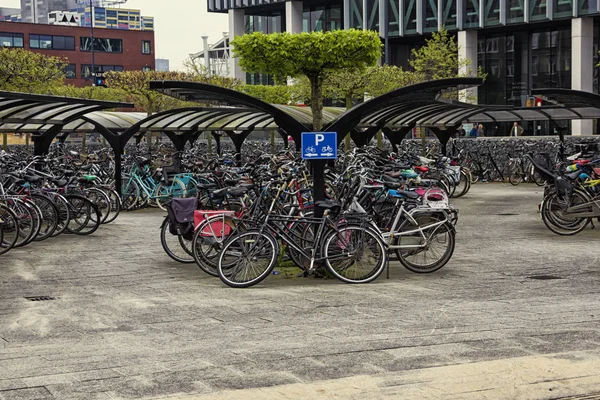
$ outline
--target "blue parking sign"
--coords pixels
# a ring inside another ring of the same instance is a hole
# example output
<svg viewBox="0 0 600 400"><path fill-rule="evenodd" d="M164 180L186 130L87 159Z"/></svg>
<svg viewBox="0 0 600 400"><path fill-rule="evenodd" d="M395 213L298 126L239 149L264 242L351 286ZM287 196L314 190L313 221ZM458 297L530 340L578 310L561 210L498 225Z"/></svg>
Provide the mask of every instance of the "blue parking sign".
<svg viewBox="0 0 600 400"><path fill-rule="evenodd" d="M302 159L337 159L337 132L303 132L301 138L301 143Z"/></svg>

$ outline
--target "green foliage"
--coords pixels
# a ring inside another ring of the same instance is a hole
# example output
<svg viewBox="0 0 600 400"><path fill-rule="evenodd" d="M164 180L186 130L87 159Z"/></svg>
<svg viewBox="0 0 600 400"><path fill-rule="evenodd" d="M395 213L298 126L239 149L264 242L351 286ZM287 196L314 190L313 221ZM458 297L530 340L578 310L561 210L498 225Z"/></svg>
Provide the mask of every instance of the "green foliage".
<svg viewBox="0 0 600 400"><path fill-rule="evenodd" d="M438 79L473 76L477 76L485 79L487 75L480 66L476 73L469 67L471 63L470 60L459 57L458 51L459 47L454 37L447 32L444 28L439 31L432 33L432 38L426 40L426 45L418 49L412 49L412 58L409 63L418 77L418 81L426 81ZM460 98L459 93L446 93L444 97L466 101L471 99ZM466 72L461 74L461 70Z"/></svg>
<svg viewBox="0 0 600 400"><path fill-rule="evenodd" d="M459 68L471 64L467 59L459 59L458 50L459 49L454 37L450 35L447 30L442 29L437 32L432 32L432 39L426 39L426 45L418 49L412 49L412 58L409 63L416 73L422 75L424 80L431 80L457 77L459 72Z"/></svg>
<svg viewBox="0 0 600 400"><path fill-rule="evenodd" d="M107 86L112 89L116 89L125 93L127 99L135 104L138 111L144 111L149 114L187 105L183 102L149 89L149 82L155 80L172 80L198 82L211 84L236 90L240 88L241 84L239 81L227 77L200 75L192 73L177 72L141 71L134 71L116 72L112 71L105 74Z"/></svg>
<svg viewBox="0 0 600 400"><path fill-rule="evenodd" d="M267 86L269 85L244 85L241 89L242 92L257 98L271 104L289 104L291 101L291 86L283 85Z"/></svg>
<svg viewBox="0 0 600 400"><path fill-rule="evenodd" d="M65 75L64 70L68 63L62 58L46 56L23 49L13 48L0 48L0 90L27 92L28 93L45 93L50 89L62 85L64 81Z"/></svg>
<svg viewBox="0 0 600 400"><path fill-rule="evenodd" d="M410 71L406 71L399 67L392 65L384 65L373 68L370 72L365 91L372 97L376 97L397 89L423 81L422 77L420 74Z"/></svg>
<svg viewBox="0 0 600 400"><path fill-rule="evenodd" d="M82 88L68 85L54 87L47 92L52 95L85 99L108 101L123 102L130 101L129 96L125 91L118 89L98 87L88 86Z"/></svg>
<svg viewBox="0 0 600 400"><path fill-rule="evenodd" d="M375 64L380 57L382 44L377 32L350 29L326 32L316 32L292 34L286 32L269 34L257 32L235 38L231 43L234 56L239 58L239 64L247 72L268 74L274 76L277 82L283 82L290 78L295 78L303 75L307 77L310 83L311 95L311 108L313 112L313 129L318 130L322 129L323 87L324 78L327 72L338 70L354 69L362 71L366 68Z"/></svg>

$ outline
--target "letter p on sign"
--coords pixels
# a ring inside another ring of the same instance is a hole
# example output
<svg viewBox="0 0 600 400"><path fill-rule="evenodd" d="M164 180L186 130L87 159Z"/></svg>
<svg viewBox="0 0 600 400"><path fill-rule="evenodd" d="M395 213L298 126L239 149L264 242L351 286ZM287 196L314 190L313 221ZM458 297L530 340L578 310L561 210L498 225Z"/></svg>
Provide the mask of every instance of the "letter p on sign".
<svg viewBox="0 0 600 400"><path fill-rule="evenodd" d="M318 146L321 141L322 143L325 139L325 136L322 134L317 134L315 137L315 145Z"/></svg>

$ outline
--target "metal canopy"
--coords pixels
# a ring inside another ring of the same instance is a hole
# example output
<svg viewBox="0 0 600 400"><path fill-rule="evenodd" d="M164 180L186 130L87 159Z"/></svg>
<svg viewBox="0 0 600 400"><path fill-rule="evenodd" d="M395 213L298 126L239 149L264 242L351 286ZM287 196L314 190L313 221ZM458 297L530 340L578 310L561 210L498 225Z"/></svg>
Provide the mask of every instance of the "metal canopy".
<svg viewBox="0 0 600 400"><path fill-rule="evenodd" d="M184 126L186 130L225 130L238 131L250 129L273 129L280 128L299 141L302 132L311 130L312 118L308 118L305 111L293 110L288 113L284 107L271 105L249 95L229 89L212 85L196 82L168 81L150 81L150 88L166 95L185 101L192 101L202 103L210 107L210 111L204 108L205 115L196 120L190 120ZM158 119L145 128L139 127L134 128L154 130L164 125L163 130L181 131L173 127L171 123L165 125ZM255 114L254 118L248 119L249 113ZM173 119L169 120L176 123L177 119ZM170 118L173 114L165 114ZM189 117L189 115L181 115L181 117ZM133 135L129 131L128 136ZM222 106L218 108L214 106Z"/></svg>
<svg viewBox="0 0 600 400"><path fill-rule="evenodd" d="M218 131L272 130L282 128L275 121L275 117L269 113L246 107L214 107L210 108L199 107L172 110L149 117L140 124L138 130L142 132L162 132L167 131L179 133L189 132ZM274 105L276 108L294 118L303 125L312 125L312 114L310 108L304 107L280 105ZM325 122L330 122L343 113L345 109L332 107L326 107L323 111L323 118Z"/></svg>
<svg viewBox="0 0 600 400"><path fill-rule="evenodd" d="M82 99L0 91L0 132L22 132L43 134L54 126L62 126L62 130L74 129L86 123L93 125L108 125L118 129L122 125L110 115L104 116L95 112L99 110L115 108L133 108L133 104Z"/></svg>
<svg viewBox="0 0 600 400"><path fill-rule="evenodd" d="M130 112L119 112L93 111L66 124L61 127L61 133L90 133L98 131L98 126L102 126L112 132L117 133L123 132L136 123L146 118L146 113ZM39 134L43 134L54 126L54 124L16 123L5 123L0 125L0 132L6 132L10 133L15 132Z"/></svg>

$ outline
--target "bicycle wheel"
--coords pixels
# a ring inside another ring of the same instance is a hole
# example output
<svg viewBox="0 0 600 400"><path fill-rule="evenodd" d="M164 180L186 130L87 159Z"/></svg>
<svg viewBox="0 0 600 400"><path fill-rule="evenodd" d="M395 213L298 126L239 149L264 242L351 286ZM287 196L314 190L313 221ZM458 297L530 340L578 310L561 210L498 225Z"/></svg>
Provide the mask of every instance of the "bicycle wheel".
<svg viewBox="0 0 600 400"><path fill-rule="evenodd" d="M164 250L172 259L181 263L193 263L194 259L192 255L191 246L192 241L187 241L180 235L174 235L170 233L170 225L168 217L166 217L161 228L161 244ZM189 250L185 248L189 246Z"/></svg>
<svg viewBox="0 0 600 400"><path fill-rule="evenodd" d="M59 211L55 204L50 199L43 195L33 194L29 197L39 209L42 216L40 230L34 240L37 241L42 241L52 236L52 235L57 228L59 220Z"/></svg>
<svg viewBox="0 0 600 400"><path fill-rule="evenodd" d="M337 230L333 230L328 233L323 243L323 254L326 266L331 273L340 280L347 283L368 283L378 278L386 266L387 260L387 250L380 234L362 225L346 225Z"/></svg>
<svg viewBox="0 0 600 400"><path fill-rule="evenodd" d="M0 229L2 236L0 239L0 255L5 253L12 249L15 245L19 237L19 223L16 215L11 209L4 205L0 203Z"/></svg>
<svg viewBox="0 0 600 400"><path fill-rule="evenodd" d="M70 207L71 218L66 229L68 232L78 235L89 235L95 232L100 225L101 217L100 212L95 204L84 196L68 194L64 196L69 203Z"/></svg>
<svg viewBox="0 0 600 400"><path fill-rule="evenodd" d="M116 220L121 211L121 200L118 194L115 190L108 188L103 188L103 191L106 193L110 200L110 206L111 204L109 216L107 218L104 222L104 224L108 224Z"/></svg>
<svg viewBox="0 0 600 400"><path fill-rule="evenodd" d="M58 236L65 231L69 223L70 219L70 206L67 200L61 195L57 193L50 192L49 195L53 201L57 208L59 212L58 217L59 217L57 227L53 233L52 232L52 237Z"/></svg>
<svg viewBox="0 0 600 400"><path fill-rule="evenodd" d="M100 213L100 224L103 224L108 217L111 208L110 201L109 197L102 190L95 188L90 188L85 190L85 197L94 203L98 209Z"/></svg>
<svg viewBox="0 0 600 400"><path fill-rule="evenodd" d="M225 243L218 260L218 270L219 278L226 284L231 287L238 288L245 288L259 283L269 275L275 266L277 261L278 251L278 243L270 234L256 230L251 230L238 234L231 238Z"/></svg>
<svg viewBox="0 0 600 400"><path fill-rule="evenodd" d="M455 231L452 225L448 222L439 224L443 217L435 214L422 214L414 217L416 223L408 219L403 222L399 228L398 232L412 232L405 235L400 236L395 240L394 245L409 246L414 248L395 249L395 252L402 265L409 270L416 273L430 273L438 270L448 263L453 253L455 246ZM418 229L422 229L423 236L419 233Z"/></svg>
<svg viewBox="0 0 600 400"><path fill-rule="evenodd" d="M16 240L14 243L13 248L21 247L29 243L36 234L37 226L37 216L34 210L19 199L12 199L9 207L16 217L17 223L17 227L14 232L16 235ZM7 240L7 233L5 232L5 240Z"/></svg>
<svg viewBox="0 0 600 400"><path fill-rule="evenodd" d="M521 168L518 164L513 163L509 165L509 183L514 186L516 186L523 182L523 174Z"/></svg>
<svg viewBox="0 0 600 400"><path fill-rule="evenodd" d="M132 178L125 175L122 179L123 184L122 185L121 196L122 202L121 207L127 211L133 210L137 205L139 201L140 195L140 190L139 186L136 181Z"/></svg>
<svg viewBox="0 0 600 400"><path fill-rule="evenodd" d="M207 219L197 226L195 232L191 247L194 259L199 268L208 274L214 276L218 276L218 258L224 243L233 235L237 234L236 228L230 218L216 215Z"/></svg>
<svg viewBox="0 0 600 400"><path fill-rule="evenodd" d="M588 197L575 190L568 201L564 196L560 196L555 193L551 194L544 199L542 204L541 213L542 220L548 229L554 233L563 236L567 236L574 235L582 231L590 222L590 218L569 216L566 212L566 208L587 203L590 201Z"/></svg>
<svg viewBox="0 0 600 400"><path fill-rule="evenodd" d="M471 186L471 182L469 177L461 168L460 175L460 179L457 184L452 197L454 198L458 198L464 196L469 191Z"/></svg>
<svg viewBox="0 0 600 400"><path fill-rule="evenodd" d="M173 179L173 182L169 185L165 185L161 182L157 187L154 195L156 196L155 200L156 204L161 210L166 211L165 204L173 198L180 198L185 197L186 193L186 187L184 183L178 179Z"/></svg>

